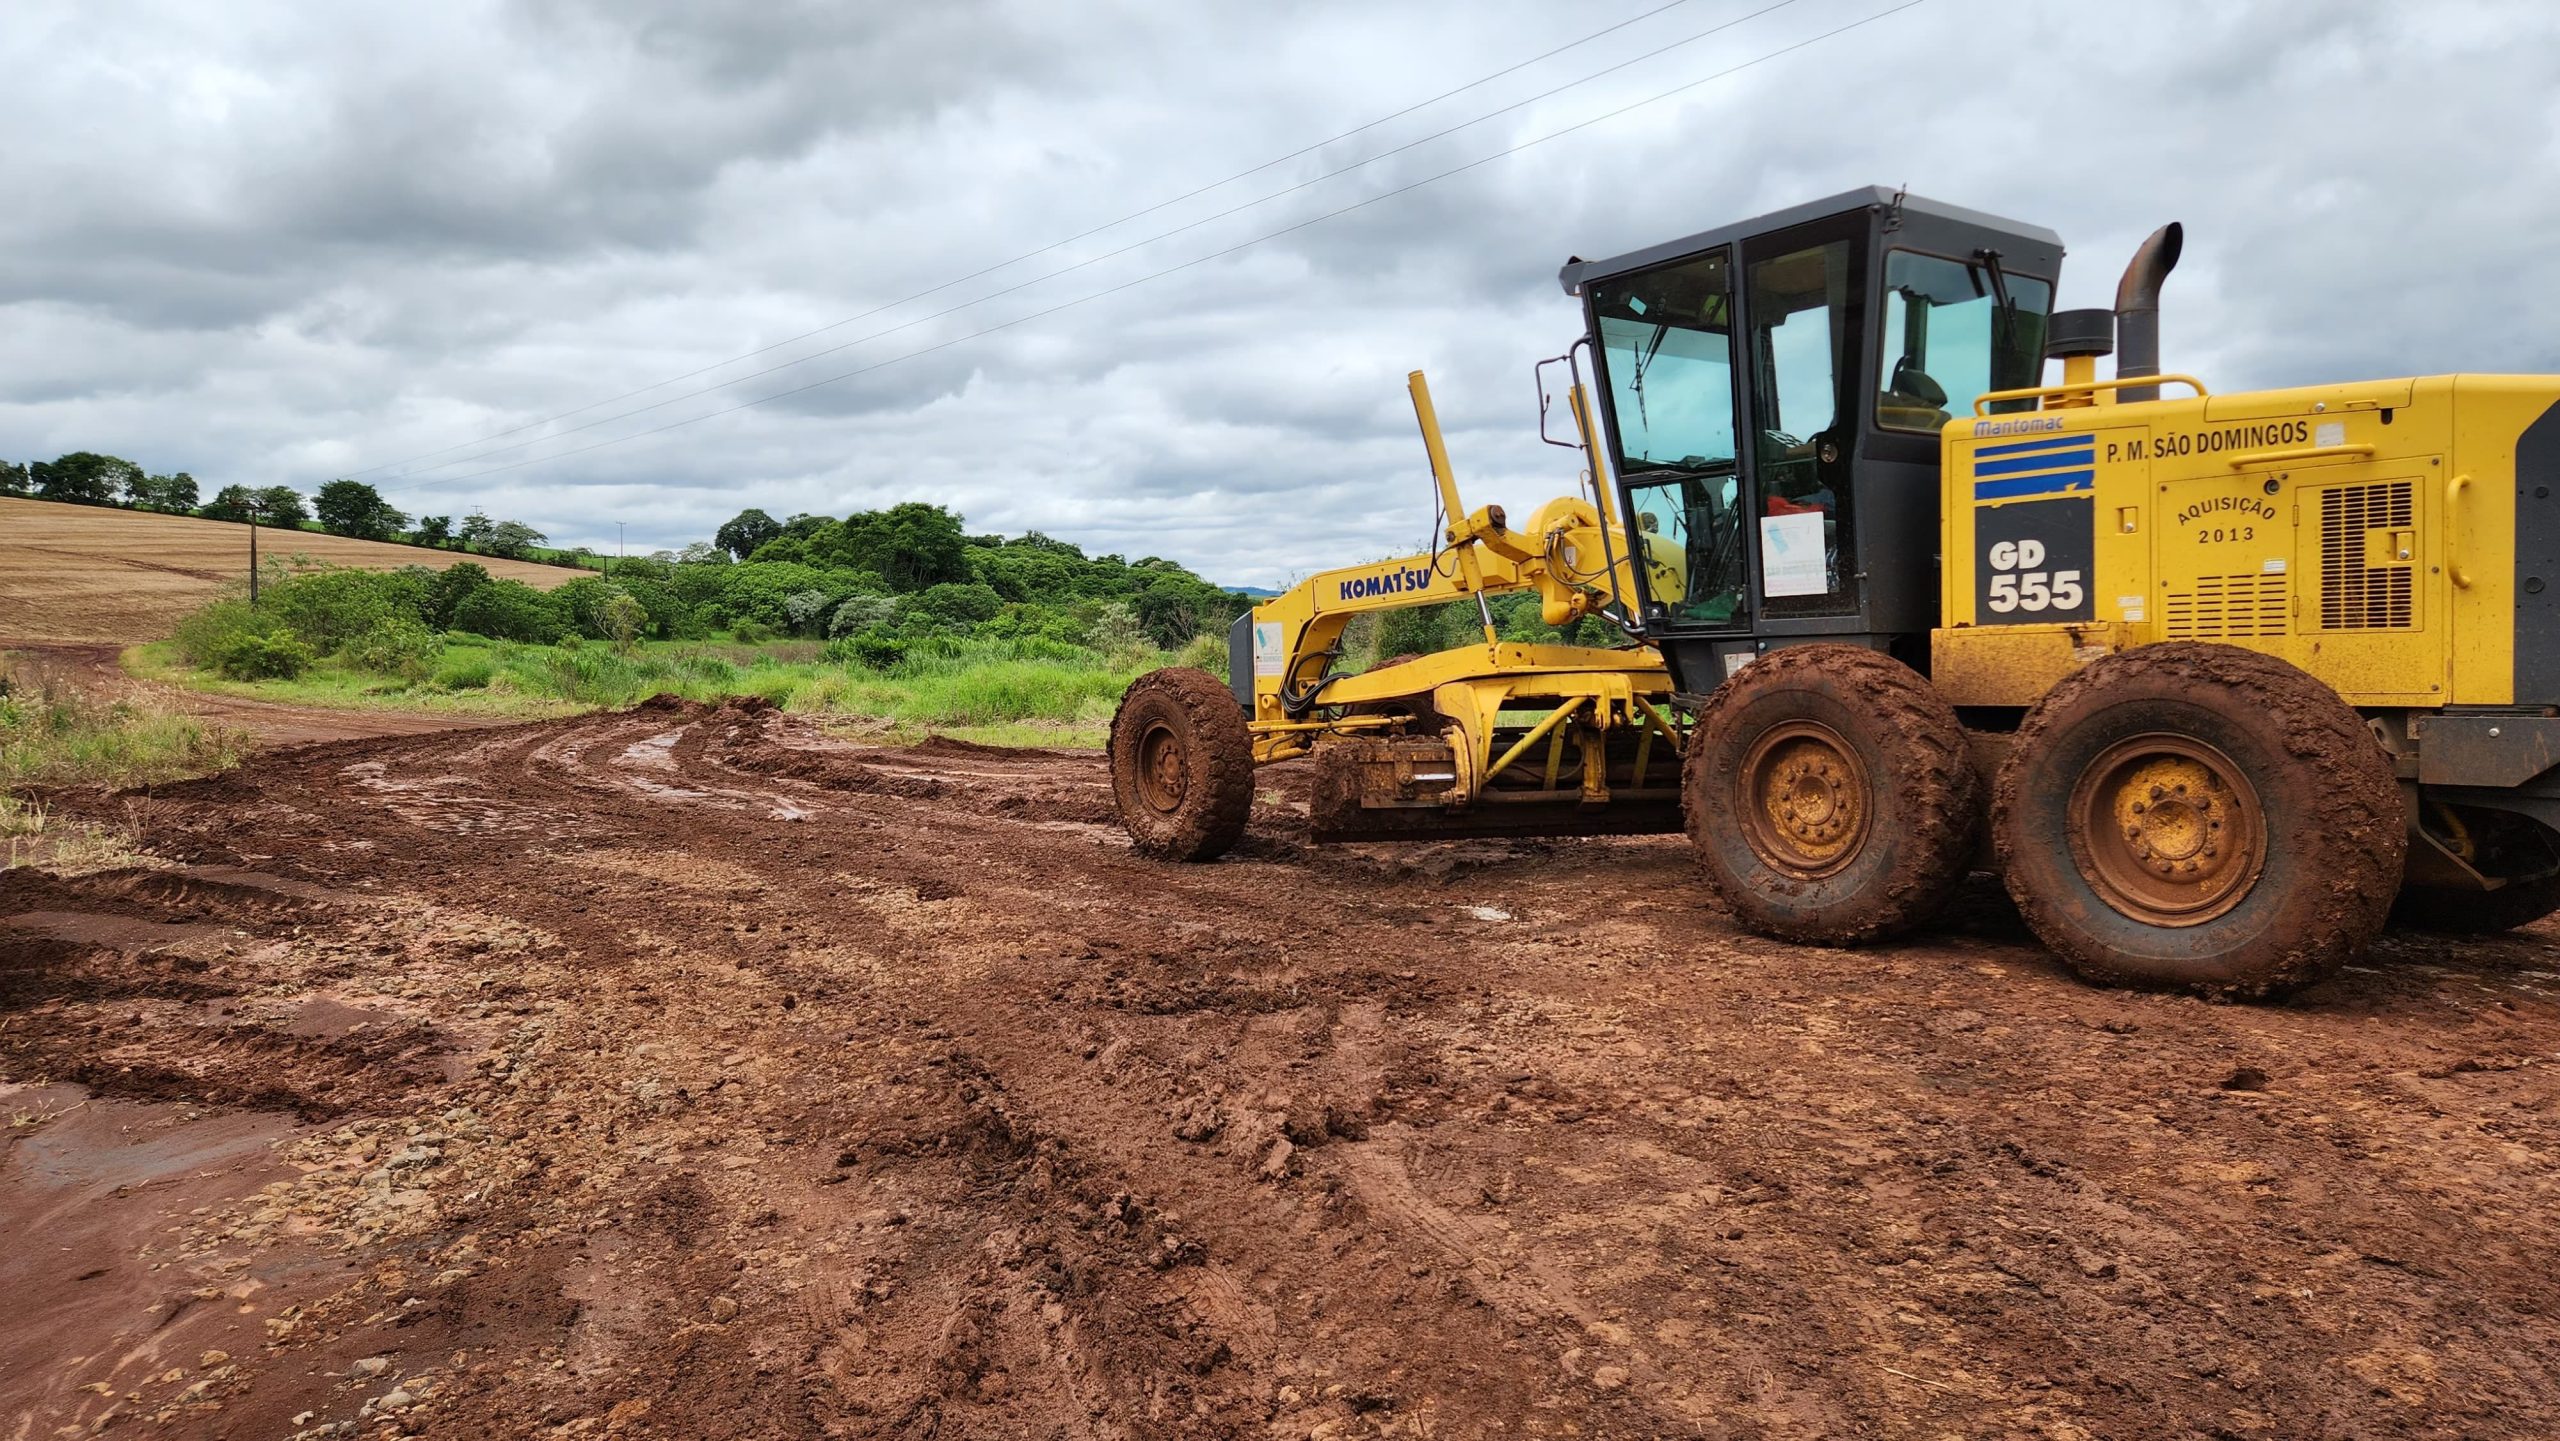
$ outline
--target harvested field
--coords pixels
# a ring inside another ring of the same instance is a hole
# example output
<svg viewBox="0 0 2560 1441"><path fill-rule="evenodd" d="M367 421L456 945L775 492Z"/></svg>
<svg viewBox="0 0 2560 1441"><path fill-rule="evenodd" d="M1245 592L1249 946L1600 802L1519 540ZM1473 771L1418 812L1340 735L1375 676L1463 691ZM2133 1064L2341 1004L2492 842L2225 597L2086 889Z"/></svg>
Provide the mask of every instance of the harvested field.
<svg viewBox="0 0 2560 1441"><path fill-rule="evenodd" d="M605 1435L691 1437L2515 1437L2559 1434L2560 957L2550 930L2461 945L2393 935L2367 965L2278 1008L2086 988L2033 947L1995 887L1975 881L1949 930L1881 952L1803 950L1742 934L1706 902L1678 838L1307 847L1302 776L1267 772L1254 829L1235 858L1196 868L1137 861L1111 821L1100 757L934 744L864 751L755 705L661 709L288 751L146 801L163 869L0 877L0 1073L15 1083L0 1178L0 1247L0 1409L25 1437L154 1417L173 1435Z"/></svg>
<svg viewBox="0 0 2560 1441"><path fill-rule="evenodd" d="M184 614L220 596L227 585L246 583L250 530L245 526L196 518L0 497L0 646L20 642L138 643L165 637ZM271 560L303 556L332 565L381 570L417 564L440 568L468 558L497 575L547 590L592 572L306 532L261 530L260 555Z"/></svg>

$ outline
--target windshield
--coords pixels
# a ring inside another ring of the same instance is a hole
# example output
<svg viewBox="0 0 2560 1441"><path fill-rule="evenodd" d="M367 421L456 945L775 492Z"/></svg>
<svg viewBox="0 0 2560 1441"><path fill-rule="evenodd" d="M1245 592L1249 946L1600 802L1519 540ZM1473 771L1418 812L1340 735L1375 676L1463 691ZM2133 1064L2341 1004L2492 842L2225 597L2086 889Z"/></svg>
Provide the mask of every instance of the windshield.
<svg viewBox="0 0 2560 1441"><path fill-rule="evenodd" d="M1976 399L1987 392L2033 387L2041 377L2046 321L2052 300L2049 281L2015 274L1998 275L1983 261L1962 262L1897 250L1888 256L1883 344L1880 351L1878 423L1886 428L1936 432L1954 417L1971 415ZM2010 401L1992 407L2003 412L2033 405L2033 401ZM2009 306L1999 303L2004 289Z"/></svg>
<svg viewBox="0 0 2560 1441"><path fill-rule="evenodd" d="M1731 304L1723 251L1688 262L1596 286L1593 301L1611 396L1621 471L1671 465L1692 470L1730 469L1734 458Z"/></svg>

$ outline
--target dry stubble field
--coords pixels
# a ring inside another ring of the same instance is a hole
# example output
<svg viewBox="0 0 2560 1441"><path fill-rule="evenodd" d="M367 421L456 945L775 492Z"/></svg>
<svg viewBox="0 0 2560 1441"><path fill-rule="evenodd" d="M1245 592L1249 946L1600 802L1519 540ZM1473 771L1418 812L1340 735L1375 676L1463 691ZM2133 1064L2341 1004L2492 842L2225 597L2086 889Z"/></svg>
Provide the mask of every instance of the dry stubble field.
<svg viewBox="0 0 2560 1441"><path fill-rule="evenodd" d="M548 723L286 750L226 776L84 805L142 818L151 860L84 876L0 875L0 1229L0 1435L793 1437L2534 1437L2560 1434L2560 1321L2554 1315L2560 970L2548 929L2472 944L2394 935L2366 964L2280 1008L2087 989L2058 971L1979 881L1941 933L1875 953L1802 950L1741 934L1703 898L1679 839L1308 847L1300 777L1274 770L1242 853L1205 868L1139 862L1115 830L1098 756L962 746L858 749L758 706L666 706Z"/></svg>
<svg viewBox="0 0 2560 1441"><path fill-rule="evenodd" d="M0 497L0 647L19 642L132 644L164 638L184 615L247 580L249 532L246 526L179 516ZM305 532L260 530L261 558L286 559L299 555L332 565L382 570L420 564L439 568L467 558L497 575L548 590L591 572Z"/></svg>

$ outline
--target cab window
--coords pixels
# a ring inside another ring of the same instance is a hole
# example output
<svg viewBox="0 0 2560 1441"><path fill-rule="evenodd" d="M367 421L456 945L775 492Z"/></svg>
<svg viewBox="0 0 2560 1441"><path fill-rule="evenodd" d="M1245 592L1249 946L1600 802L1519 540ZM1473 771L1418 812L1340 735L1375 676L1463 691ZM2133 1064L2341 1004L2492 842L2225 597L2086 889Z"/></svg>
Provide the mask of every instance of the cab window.
<svg viewBox="0 0 2560 1441"><path fill-rule="evenodd" d="M1879 354L1877 421L1883 428L1936 433L1951 419L1971 415L1976 399L1989 392L2032 387L2041 376L2046 320L2051 306L2051 286L2047 281L2010 273L1996 277L1985 260L1962 262L1897 249L1887 257L1883 339ZM2033 400L1996 403L1995 412L2031 407Z"/></svg>

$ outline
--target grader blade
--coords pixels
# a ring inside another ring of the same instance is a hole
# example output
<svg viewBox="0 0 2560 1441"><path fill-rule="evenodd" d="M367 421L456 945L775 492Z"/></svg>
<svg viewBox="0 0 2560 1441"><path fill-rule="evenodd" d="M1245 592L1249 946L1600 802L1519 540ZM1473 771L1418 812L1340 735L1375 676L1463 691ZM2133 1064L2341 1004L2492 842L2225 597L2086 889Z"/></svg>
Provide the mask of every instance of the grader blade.
<svg viewBox="0 0 2560 1441"><path fill-rule="evenodd" d="M1633 736L1609 747L1603 784L1587 787L1576 749L1560 746L1553 769L1539 764L1499 776L1470 806L1454 806L1448 801L1458 773L1449 743L1429 736L1332 736L1314 749L1310 837L1319 842L1642 834L1678 831L1682 824L1676 781L1676 762Z"/></svg>

